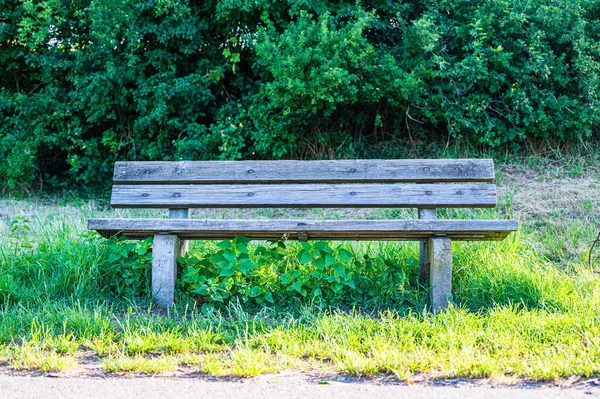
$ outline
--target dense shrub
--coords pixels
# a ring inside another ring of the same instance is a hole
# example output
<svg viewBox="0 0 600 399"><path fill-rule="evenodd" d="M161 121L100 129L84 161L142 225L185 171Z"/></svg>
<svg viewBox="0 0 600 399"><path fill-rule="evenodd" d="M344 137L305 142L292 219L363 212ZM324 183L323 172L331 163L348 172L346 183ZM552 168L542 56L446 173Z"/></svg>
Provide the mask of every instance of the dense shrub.
<svg viewBox="0 0 600 399"><path fill-rule="evenodd" d="M189 1L179 0L73 0L7 0L0 3L0 161L1 189L9 190L78 184L93 189L108 183L112 164L117 159L215 159L360 156L356 149L389 139L445 140L461 136L489 146L518 146L528 139L541 138L563 141L598 136L600 81L600 3L596 0L478 0L448 0L399 2L388 0L346 1L254 0Z"/></svg>

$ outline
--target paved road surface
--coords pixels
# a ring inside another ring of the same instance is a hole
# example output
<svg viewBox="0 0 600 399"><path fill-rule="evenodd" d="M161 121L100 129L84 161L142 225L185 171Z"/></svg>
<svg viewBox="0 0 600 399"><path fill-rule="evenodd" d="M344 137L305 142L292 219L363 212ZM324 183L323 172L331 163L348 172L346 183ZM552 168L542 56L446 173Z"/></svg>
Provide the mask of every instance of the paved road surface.
<svg viewBox="0 0 600 399"><path fill-rule="evenodd" d="M545 399L566 398L600 398L600 383L594 382L580 383L568 388L541 386L518 388L465 383L438 385L417 384L413 385L381 384L370 382L349 382L329 381L325 384L305 378L274 378L267 380L218 380L203 378L154 378L150 377L130 378L61 378L0 375L0 399L25 398L113 398L176 399L195 398L282 398L289 399L324 398L329 399L374 397L378 399L395 398L426 399L445 398L468 399L472 398L501 399L541 398Z"/></svg>

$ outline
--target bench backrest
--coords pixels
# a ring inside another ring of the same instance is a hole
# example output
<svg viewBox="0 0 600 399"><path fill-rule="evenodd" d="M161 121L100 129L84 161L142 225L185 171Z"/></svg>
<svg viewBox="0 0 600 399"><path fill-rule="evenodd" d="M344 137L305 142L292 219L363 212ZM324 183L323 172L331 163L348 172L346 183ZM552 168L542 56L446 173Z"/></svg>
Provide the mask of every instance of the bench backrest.
<svg viewBox="0 0 600 399"><path fill-rule="evenodd" d="M116 162L111 203L116 208L240 208L273 207L315 208L336 207L381 207L390 208L401 207L422 208L495 207L496 201L493 160L488 159L444 159L440 160L347 160L325 161L200 161L165 162Z"/></svg>

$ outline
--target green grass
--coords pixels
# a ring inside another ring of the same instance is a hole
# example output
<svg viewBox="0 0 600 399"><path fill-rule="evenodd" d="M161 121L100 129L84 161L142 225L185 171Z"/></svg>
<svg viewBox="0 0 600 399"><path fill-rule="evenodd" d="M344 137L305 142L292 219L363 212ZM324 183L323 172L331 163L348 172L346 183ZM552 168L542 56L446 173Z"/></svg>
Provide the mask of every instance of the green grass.
<svg viewBox="0 0 600 399"><path fill-rule="evenodd" d="M598 170L573 161L548 171L545 160L533 165L521 163L498 168L500 207L490 211L446 211L444 217L519 218L522 230L502 242L454 243L454 306L439 316L427 313L427 288L416 283L418 243L342 243L362 259L367 253L372 261L352 264L357 274L387 276L374 280L367 295L354 295L326 304L297 299L289 303L261 307L231 301L211 309L201 307L192 297L181 294L177 307L166 313L154 310L151 299L140 290L133 294L121 290L123 275L119 264L110 261L106 240L86 231L86 218L107 215L160 215L155 211L111 211L90 201L0 200L0 365L6 369L64 372L96 365L108 373L137 372L145 373L198 372L218 376L248 376L290 369L327 374L342 373L364 376L386 373L407 380L420 373L432 378L459 377L552 380L574 376L590 377L600 375L600 275L587 266L587 251L600 226L600 187ZM412 210L376 210L359 214L366 218L415 217ZM225 217L272 217L274 211L227 211ZM349 217L345 210L312 210L303 217ZM197 242L191 251L203 251L211 247ZM224 212L215 210L209 216L222 217ZM600 256L595 255L595 268L599 268ZM301 211L291 211L296 218Z"/></svg>

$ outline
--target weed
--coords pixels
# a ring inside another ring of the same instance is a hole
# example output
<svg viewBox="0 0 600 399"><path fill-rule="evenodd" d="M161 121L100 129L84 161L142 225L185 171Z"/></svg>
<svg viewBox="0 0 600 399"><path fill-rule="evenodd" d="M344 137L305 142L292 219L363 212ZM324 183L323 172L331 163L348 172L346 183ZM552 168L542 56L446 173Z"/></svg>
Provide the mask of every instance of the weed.
<svg viewBox="0 0 600 399"><path fill-rule="evenodd" d="M352 290L356 289L355 272L346 270L351 268L354 257L351 247L333 246L325 242L302 243L298 245L281 241L249 246L249 239L242 237L236 239L221 241L216 244L217 252L205 247L178 259L184 268L182 279L184 284L183 289L211 301L220 302L239 299L244 303L250 302L257 304L290 302L297 297L329 302L340 302Z"/></svg>

